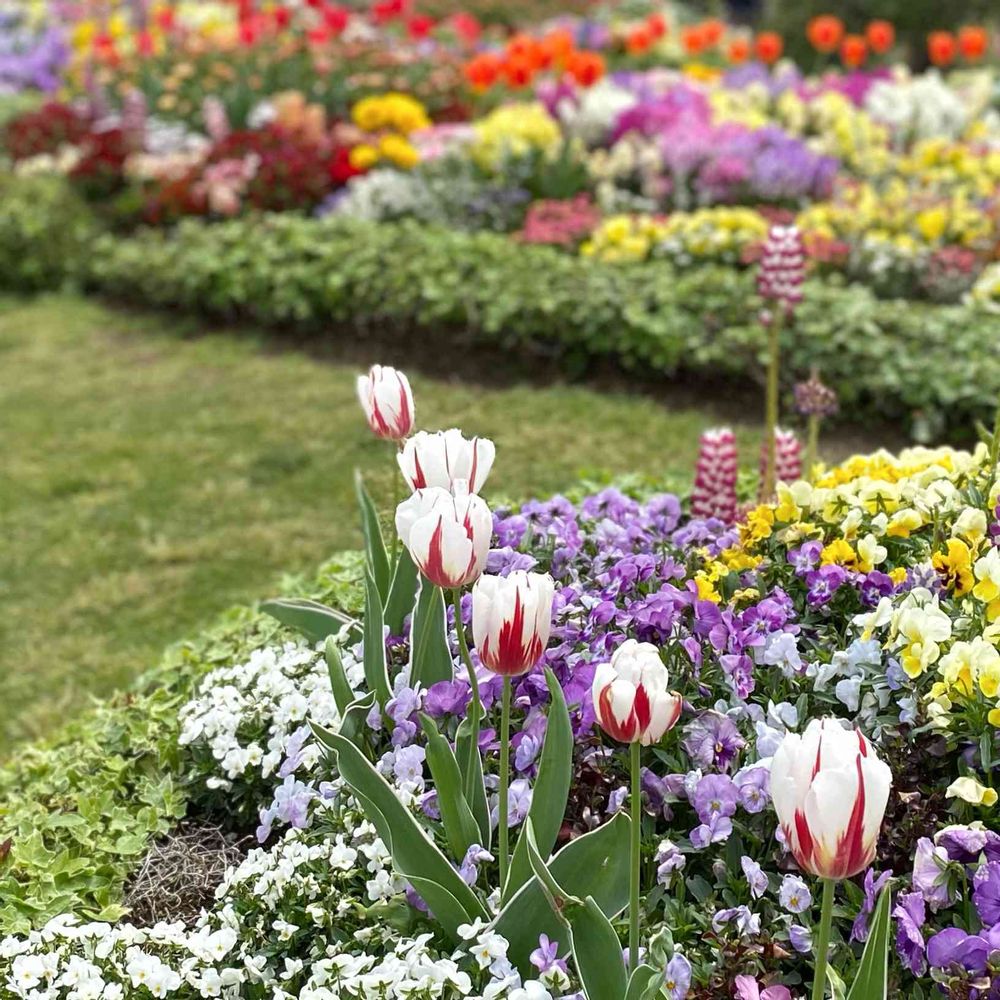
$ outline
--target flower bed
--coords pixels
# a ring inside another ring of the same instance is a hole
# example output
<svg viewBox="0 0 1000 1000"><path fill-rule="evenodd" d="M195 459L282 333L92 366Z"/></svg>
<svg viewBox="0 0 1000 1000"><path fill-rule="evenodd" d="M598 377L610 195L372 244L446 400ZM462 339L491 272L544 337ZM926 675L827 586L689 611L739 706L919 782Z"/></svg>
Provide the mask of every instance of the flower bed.
<svg viewBox="0 0 1000 1000"><path fill-rule="evenodd" d="M617 998L619 936L625 941L630 828L639 829L641 955L652 994L671 998L800 996L814 975L809 957L831 926L812 873L838 880L830 955L836 982L869 974L870 956L894 937L889 977L879 996L932 996L935 982L955 995L989 996L1000 981L995 960L1000 842L993 813L1000 678L995 621L1000 613L998 437L971 453L942 448L860 457L779 488L776 502L745 506L735 522L692 516L675 495L628 496L615 489L496 510L462 490L489 482L493 445L454 433L410 437L398 462L415 495L396 512L405 551L383 543L372 503L359 485L367 556L332 564L318 592L340 609L289 598L264 607L295 631L242 614L195 646L182 647L145 685L145 694L106 708L53 746L27 753L0 775L8 805L0 970L13 997L196 996L569 998ZM121 910L123 882L147 843L186 813L189 822L214 822L235 836L253 830L259 845L230 868L200 917L136 927ZM849 809L820 796L789 826L785 769L800 744L849 803L867 787L870 813L852 835ZM400 438L413 430L413 396L389 369L361 384L369 422L379 436ZM729 478L708 476L701 474L695 503L731 515ZM858 739L825 723L826 748L816 757L817 719L833 715L861 728L865 783L853 776ZM595 968L581 948L591 925L614 941L615 959ZM629 676L651 706L622 714L619 685ZM526 619L510 634L508 597L524 586ZM564 927L537 885L566 898ZM633 741L633 789L617 741ZM453 587L457 622L434 585ZM499 893L498 867L524 889ZM512 840L498 837L498 818L507 820ZM425 577L411 618L418 569Z"/></svg>
<svg viewBox="0 0 1000 1000"><path fill-rule="evenodd" d="M755 259L767 223L797 218L815 271L867 283L881 296L995 304L989 267L1000 247L1000 150L988 32L968 25L951 43L938 31L929 50L936 68L962 62L963 71L912 74L895 61L893 25L878 20L852 35L833 17L809 24L813 74L779 58L781 38L765 32L752 47L744 31L714 20L693 24L670 10L624 20L612 13L593 21L565 18L509 36L463 13L437 19L395 0L362 13L322 2L299 9L224 3L201 17L190 5L154 6L134 25L123 11L74 26L64 91L74 99L18 115L4 127L3 144L18 174L60 173L121 226L171 223L185 216L224 218L259 209L309 211L379 221L413 218L470 230L495 230L620 262L666 258L681 267L717 261L741 268ZM556 241L531 224L534 213L556 209L590 220Z"/></svg>

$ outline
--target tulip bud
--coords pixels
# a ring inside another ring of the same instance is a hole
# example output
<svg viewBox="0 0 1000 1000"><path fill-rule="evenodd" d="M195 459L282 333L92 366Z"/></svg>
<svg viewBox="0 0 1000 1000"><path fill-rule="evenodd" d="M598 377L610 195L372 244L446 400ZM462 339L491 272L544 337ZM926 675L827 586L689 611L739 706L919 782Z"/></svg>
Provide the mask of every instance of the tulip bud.
<svg viewBox="0 0 1000 1000"><path fill-rule="evenodd" d="M357 377L357 390L360 402L371 430L377 437L400 442L412 431L415 412L412 393L406 375L391 367L374 365L367 376L362 375Z"/></svg>
<svg viewBox="0 0 1000 1000"><path fill-rule="evenodd" d="M592 696L596 718L601 727L614 739L627 743L638 742L645 746L658 742L663 735L676 724L681 713L682 700L679 694L668 691L669 675L654 645L628 640L615 651L610 662L597 667L592 688Z"/></svg>
<svg viewBox="0 0 1000 1000"><path fill-rule="evenodd" d="M472 627L476 647L483 665L500 676L516 676L526 673L539 661L548 643L551 624L554 583L550 575L514 571L508 577L482 576L473 589Z"/></svg>
<svg viewBox="0 0 1000 1000"><path fill-rule="evenodd" d="M456 481L465 480L474 494L482 489L492 467L495 456L495 446L491 440L477 437L467 440L458 428L434 433L419 432L407 441L397 458L401 472L412 490L438 487L451 490Z"/></svg>
<svg viewBox="0 0 1000 1000"><path fill-rule="evenodd" d="M801 869L809 873L827 879L847 879L864 870L872 863L892 781L891 769L879 759L863 733L843 728L837 718L813 719L803 735L789 733L778 748L771 763L771 796L786 842Z"/></svg>
<svg viewBox="0 0 1000 1000"><path fill-rule="evenodd" d="M423 575L433 584L448 589L459 588L475 581L483 573L489 552L493 528L492 515L484 500L467 490L467 484L459 480L455 485L455 494L436 486L417 491L397 508L395 520L398 535Z"/></svg>

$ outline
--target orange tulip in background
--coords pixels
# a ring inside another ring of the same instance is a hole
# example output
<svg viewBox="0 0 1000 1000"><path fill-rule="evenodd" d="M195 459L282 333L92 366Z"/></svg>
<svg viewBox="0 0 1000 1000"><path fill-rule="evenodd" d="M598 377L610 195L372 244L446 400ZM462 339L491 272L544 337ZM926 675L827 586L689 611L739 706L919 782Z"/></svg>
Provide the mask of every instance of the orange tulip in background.
<svg viewBox="0 0 1000 1000"><path fill-rule="evenodd" d="M746 38L740 37L731 39L727 48L727 58L730 63L739 64L746 62L750 56L751 50L750 42Z"/></svg>
<svg viewBox="0 0 1000 1000"><path fill-rule="evenodd" d="M725 25L721 20L715 19L711 19L703 22L701 26L704 42L706 47L711 48L717 46L722 39L725 32Z"/></svg>
<svg viewBox="0 0 1000 1000"><path fill-rule="evenodd" d="M840 56L845 67L854 69L861 66L866 61L868 53L868 45L864 37L860 35L849 34L844 37L840 47Z"/></svg>
<svg viewBox="0 0 1000 1000"><path fill-rule="evenodd" d="M843 38L845 29L842 20L832 15L820 15L811 19L806 28L807 39L816 50L823 53L831 53L837 50Z"/></svg>
<svg viewBox="0 0 1000 1000"><path fill-rule="evenodd" d="M661 14L652 14L647 18L646 27L654 38L658 40L666 36L668 32L668 26L665 17Z"/></svg>
<svg viewBox="0 0 1000 1000"><path fill-rule="evenodd" d="M708 47L706 38L701 24L684 27L681 32L681 42L686 54L690 56L700 55Z"/></svg>
<svg viewBox="0 0 1000 1000"><path fill-rule="evenodd" d="M987 53L989 45L989 37L987 32L982 26L965 26L958 31L958 49L965 60L974 62L982 59Z"/></svg>
<svg viewBox="0 0 1000 1000"><path fill-rule="evenodd" d="M631 54L641 54L647 51L651 48L655 41L654 37L649 29L648 25L642 25L632 29L628 34L625 43L626 51Z"/></svg>
<svg viewBox="0 0 1000 1000"><path fill-rule="evenodd" d="M464 67L465 76L470 85L477 90L486 90L493 86L499 79L503 66L503 61L497 54L486 52L474 56Z"/></svg>
<svg viewBox="0 0 1000 1000"><path fill-rule="evenodd" d="M930 61L936 66L946 66L952 63L956 57L957 45L955 37L950 31L933 31L927 37L927 51Z"/></svg>
<svg viewBox="0 0 1000 1000"><path fill-rule="evenodd" d="M867 25L866 36L868 44L873 52L880 55L889 51L895 43L895 29L891 22L884 20L874 20Z"/></svg>
<svg viewBox="0 0 1000 1000"><path fill-rule="evenodd" d="M604 58L598 53L590 51L574 51L567 57L565 69L580 86L589 87L595 84L604 76L606 68Z"/></svg>
<svg viewBox="0 0 1000 1000"><path fill-rule="evenodd" d="M754 47L757 58L769 65L774 63L782 56L784 45L782 37L777 32L762 32L757 36Z"/></svg>

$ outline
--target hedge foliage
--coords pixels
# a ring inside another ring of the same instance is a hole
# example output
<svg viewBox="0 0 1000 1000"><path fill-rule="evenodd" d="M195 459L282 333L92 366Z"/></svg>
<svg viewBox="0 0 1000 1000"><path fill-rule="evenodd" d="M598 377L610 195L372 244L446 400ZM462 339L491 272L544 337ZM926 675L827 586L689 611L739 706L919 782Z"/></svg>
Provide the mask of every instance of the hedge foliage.
<svg viewBox="0 0 1000 1000"><path fill-rule="evenodd" d="M14 178L0 173L0 286L13 290L31 292L54 289L80 277L80 270L100 229L92 211L66 184L53 182L50 178Z"/></svg>
<svg viewBox="0 0 1000 1000"><path fill-rule="evenodd" d="M444 331L518 352L557 355L571 374L592 358L608 357L643 375L762 381L764 334L756 320L752 274L729 267L707 266L679 272L660 262L615 266L582 259L548 247L524 246L498 234L457 232L413 223L377 224L276 215L213 223L190 219L171 231L147 230L128 236L106 233L88 244L80 260L65 259L61 279L77 276L96 291L142 303L184 308L216 316L313 329L326 336L363 335L367 329L390 327L410 339ZM840 394L845 418L856 422L877 417L899 423L924 440L944 433L969 434L975 419L989 419L1000 391L1000 317L963 307L878 299L863 286L811 281L793 329L785 332L783 372L789 384L805 377L814 364ZM15 288L40 286L22 276L48 273L52 268L30 265L31 256L51 257L44 235L59 228L49 219L38 242L23 238L29 227L0 223L0 260L13 262L0 270L0 282ZM60 201L53 197L18 209L19 217L60 208Z"/></svg>

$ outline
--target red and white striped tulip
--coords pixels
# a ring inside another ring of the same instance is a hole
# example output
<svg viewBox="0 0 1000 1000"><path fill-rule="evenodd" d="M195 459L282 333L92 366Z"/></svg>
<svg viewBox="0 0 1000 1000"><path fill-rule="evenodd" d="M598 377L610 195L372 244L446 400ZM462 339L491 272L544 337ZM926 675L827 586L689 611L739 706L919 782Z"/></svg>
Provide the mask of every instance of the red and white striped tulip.
<svg viewBox="0 0 1000 1000"><path fill-rule="evenodd" d="M866 869L873 861L892 781L891 769L877 757L872 746L860 730L845 729L836 718L814 719L803 734L787 734L771 762L771 796L787 845L802 870L826 879L847 879Z"/></svg>
<svg viewBox="0 0 1000 1000"><path fill-rule="evenodd" d="M483 498L468 492L465 482L456 482L454 494L438 486L417 491L397 508L395 522L398 535L423 575L433 584L448 589L460 588L477 580L485 569L493 532L492 514Z"/></svg>
<svg viewBox="0 0 1000 1000"><path fill-rule="evenodd" d="M596 670L592 688L592 698L598 723L612 738L625 743L638 743L648 746L659 741L665 733L675 725L681 715L682 699L678 693L669 691L669 674L655 646L629 639L613 653L610 663L601 664Z"/></svg>
<svg viewBox="0 0 1000 1000"><path fill-rule="evenodd" d="M467 440L458 429L432 433L421 431L408 440L397 457L401 472L413 491L435 486L451 490L456 481L465 480L473 493L480 492L491 470L495 457L495 446L491 440L477 437Z"/></svg>
<svg viewBox="0 0 1000 1000"><path fill-rule="evenodd" d="M357 379L357 393L370 429L379 438L401 442L411 433L414 424L415 410L411 388L405 374L391 367L374 365L367 375L360 375Z"/></svg>
<svg viewBox="0 0 1000 1000"><path fill-rule="evenodd" d="M550 575L515 571L505 577L481 576L473 589L472 627L476 648L484 666L498 675L510 677L522 675L537 664L547 646L550 633L555 582Z"/></svg>

